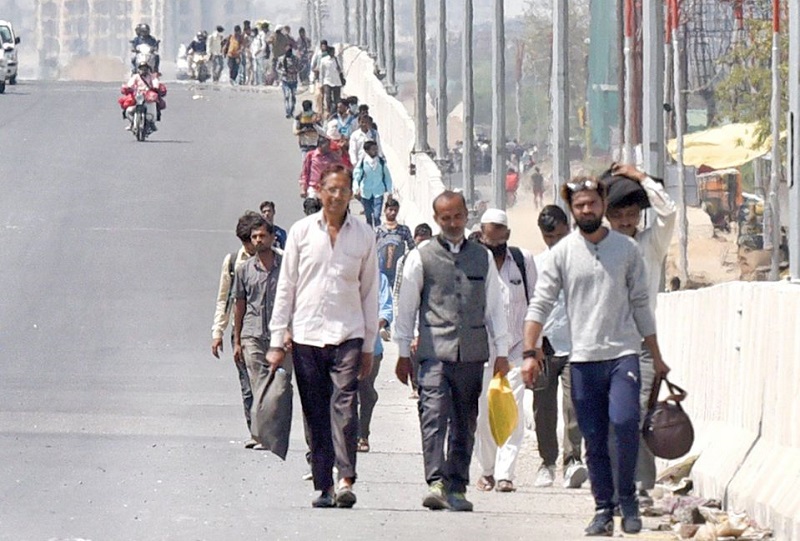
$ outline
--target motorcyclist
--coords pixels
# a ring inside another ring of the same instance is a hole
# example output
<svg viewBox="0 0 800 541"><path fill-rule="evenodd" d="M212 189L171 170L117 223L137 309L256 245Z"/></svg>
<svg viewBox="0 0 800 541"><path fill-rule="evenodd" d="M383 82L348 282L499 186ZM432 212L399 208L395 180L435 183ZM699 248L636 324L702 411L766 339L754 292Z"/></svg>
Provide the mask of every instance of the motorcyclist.
<svg viewBox="0 0 800 541"><path fill-rule="evenodd" d="M206 54L207 50L207 43L208 33L205 31L199 31L196 35L196 37L189 45L187 49L187 57L193 53Z"/></svg>
<svg viewBox="0 0 800 541"><path fill-rule="evenodd" d="M146 98L145 102L147 110L147 116L148 126L151 132L157 131L155 120L157 116L157 98L160 85L157 74L152 72L149 64L145 61L140 61L137 67L137 71L131 78L127 84L127 88L132 95L136 96L140 94L144 94ZM135 110L135 106L127 107L126 114L129 121L129 126L125 130L131 130L133 125L133 117ZM153 91L155 95L151 94L147 95Z"/></svg>
<svg viewBox="0 0 800 541"><path fill-rule="evenodd" d="M136 68L136 48L140 45L145 44L149 46L153 49L154 57L154 68L156 73L160 73L160 56L158 53L159 40L152 36L150 32L150 25L141 22L135 29L136 35L131 41L131 49L133 54L132 59L132 64L135 70Z"/></svg>

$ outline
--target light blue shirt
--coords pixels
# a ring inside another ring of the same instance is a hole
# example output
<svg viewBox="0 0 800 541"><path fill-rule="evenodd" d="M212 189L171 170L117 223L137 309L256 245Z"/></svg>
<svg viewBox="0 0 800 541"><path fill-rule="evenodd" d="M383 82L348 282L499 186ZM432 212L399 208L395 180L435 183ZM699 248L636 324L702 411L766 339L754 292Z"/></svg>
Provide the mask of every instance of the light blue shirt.
<svg viewBox="0 0 800 541"><path fill-rule="evenodd" d="M388 279L383 273L380 273L379 306L379 320L384 319L391 325L393 318L393 300L392 289ZM377 335L374 351L375 357L382 355L384 350L380 334Z"/></svg>
<svg viewBox="0 0 800 541"><path fill-rule="evenodd" d="M392 193L392 178L388 167L384 158L380 157L372 158L366 156L358 161L353 171L353 192L359 192L363 198L370 199L375 197L379 197L387 193Z"/></svg>

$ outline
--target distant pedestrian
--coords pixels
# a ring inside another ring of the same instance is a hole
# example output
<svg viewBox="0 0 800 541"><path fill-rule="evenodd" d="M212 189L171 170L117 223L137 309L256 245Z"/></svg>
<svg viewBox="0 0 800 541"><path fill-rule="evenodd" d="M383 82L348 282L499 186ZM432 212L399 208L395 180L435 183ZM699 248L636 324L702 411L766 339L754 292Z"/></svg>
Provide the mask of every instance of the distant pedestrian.
<svg viewBox="0 0 800 541"><path fill-rule="evenodd" d="M398 306L394 338L399 348L396 373L401 382L407 385L412 367L410 356L417 320L419 316L419 411L425 476L429 489L422 505L430 509L450 509L456 511L472 511L474 505L465 498L475 437L476 425L485 363L489 362L503 376L509 371L507 324L502 298L502 285L492 256L485 248L463 237L468 214L465 200L461 194L446 190L433 201L434 217L442 232L439 236L418 249L410 252L405 262ZM490 360L490 340L496 357Z"/></svg>
<svg viewBox="0 0 800 541"><path fill-rule="evenodd" d="M359 381L358 387L359 403L359 426L357 446L357 452L370 452L370 446L369 442L371 421L374 409L379 397L375 384L383 358L384 350L382 340L383 336L387 336L388 330L393 320L392 288L385 275L380 273L378 328L380 334L376 337L373 364L369 376Z"/></svg>
<svg viewBox="0 0 800 541"><path fill-rule="evenodd" d="M270 44L272 52L272 69L274 73L278 74L278 60L285 54L287 49L291 44L288 34L286 34L283 26L277 26L274 33L271 36Z"/></svg>
<svg viewBox="0 0 800 541"><path fill-rule="evenodd" d="M563 185L561 195L569 206L578 228L555 246L543 264L526 319L524 376L527 384L533 384L541 372L541 360L532 353L559 295L563 291L570 326L571 346L570 365L573 401L580 429L586 441L589 475L597 513L585 531L588 536L613 535L615 504L620 506L623 533L638 533L642 526L634 480L639 442L640 409L639 404L640 382L639 358L642 336L653 356L656 373L665 375L669 369L661 358L655 331L655 320L649 303L647 277L642 259L634 240L602 226L607 194L605 186L593 178L581 177ZM618 501L614 497L615 482L610 463L608 441L609 425L613 425L619 456L619 470L616 482Z"/></svg>
<svg viewBox="0 0 800 541"><path fill-rule="evenodd" d="M212 69L212 77L214 82L219 82L224 66L223 46L224 36L224 28L221 26L217 26L216 31L211 34L208 39L207 48L210 58Z"/></svg>
<svg viewBox="0 0 800 541"><path fill-rule="evenodd" d="M262 202L259 207L262 216L267 223L271 226L273 230L272 234L275 238L275 246L281 250L285 248L287 233L284 229L276 225L274 222L276 211L275 202L267 200Z"/></svg>
<svg viewBox="0 0 800 541"><path fill-rule="evenodd" d="M266 22L260 25L259 30L253 39L251 47L254 64L254 76L252 84L257 85L264 85L266 80L266 76L270 51L268 42L269 36L269 26Z"/></svg>
<svg viewBox="0 0 800 541"><path fill-rule="evenodd" d="M294 132L298 139L298 143L303 159L305 159L306 155L317 148L320 137L320 118L318 114L313 108L313 102L310 100L304 100L301 104L302 109L300 114L295 117L295 125Z"/></svg>
<svg viewBox="0 0 800 541"><path fill-rule="evenodd" d="M325 113L330 115L333 111L335 106L341 99L342 88L344 85L342 70L337 57L335 48L329 46L323 55L319 63L319 78L322 86L325 103Z"/></svg>
<svg viewBox="0 0 800 541"><path fill-rule="evenodd" d="M326 123L326 135L332 140L344 140L349 142L351 135L358 128L358 118L352 114L346 100L339 100L336 111ZM357 163L358 160L354 161L351 160L351 163Z"/></svg>
<svg viewBox="0 0 800 541"><path fill-rule="evenodd" d="M228 326L235 299L233 295L233 286L236 269L243 264L256 252L250 238L251 225L260 217L255 212L249 212L239 218L236 228L236 234L242 245L238 251L225 256L221 268L216 306L212 328L212 337L211 352L218 360L223 349L223 340L225 331ZM251 412L253 397L250 380L244 361L233 359L238 373L246 422L249 435L251 427ZM257 443L250 435L245 444L245 448L254 448ZM234 332L231 332L231 346L234 342Z"/></svg>
<svg viewBox="0 0 800 541"><path fill-rule="evenodd" d="M406 252L412 250L415 246L414 239L410 229L405 225L397 222L400 206L399 200L390 197L386 200L385 209L385 222L377 225L375 233L376 234L379 263L379 267L382 273L386 274L391 284L394 284L397 262Z"/></svg>
<svg viewBox="0 0 800 541"><path fill-rule="evenodd" d="M229 78L232 85L237 83L238 78L241 65L241 57L244 38L241 27L236 25L233 33L226 40L224 46L224 53L227 58L229 73Z"/></svg>
<svg viewBox="0 0 800 541"><path fill-rule="evenodd" d="M543 357L542 363L543 369L533 389L533 408L538 451L542 462L533 485L540 488L552 486L555 481L555 473L559 450L557 433L558 419L558 387L560 378L562 386L562 411L564 423L563 452L564 488L580 488L587 478L588 472L582 461L582 438L572 402L569 357L571 345L568 319L562 290L544 326L542 343ZM570 233L567 215L557 205L548 205L539 213L538 226L548 250L536 256L537 268L542 268L555 245Z"/></svg>
<svg viewBox="0 0 800 541"><path fill-rule="evenodd" d="M320 137L317 148L307 154L304 160L299 179L301 197L318 197L323 172L335 165L342 165L341 154L332 151L331 147L331 143L326 137Z"/></svg>
<svg viewBox="0 0 800 541"><path fill-rule="evenodd" d="M541 173L538 167L534 167L534 171L531 177L532 185L532 189L534 197L534 204L537 209L543 207L544 182L544 178Z"/></svg>
<svg viewBox="0 0 800 541"><path fill-rule="evenodd" d="M288 46L284 54L278 59L277 68L280 79L283 92L286 118L292 118L294 115L294 111L296 103L296 96L300 66L299 60L294 53L292 47Z"/></svg>
<svg viewBox="0 0 800 541"><path fill-rule="evenodd" d="M303 202L303 210L305 217L316 213L322 210L322 206L321 202L318 198L314 197L306 197Z"/></svg>
<svg viewBox="0 0 800 541"><path fill-rule="evenodd" d="M301 68L299 76L301 84L308 85L310 81L310 74L312 51L312 41L307 37L305 28L301 27L298 31L297 46L297 56L299 56Z"/></svg>
<svg viewBox="0 0 800 541"><path fill-rule="evenodd" d="M355 195L359 198L364 209L365 216L368 224L374 227L380 227L384 198L392 194L393 187L391 174L384 158L378 154L379 150L377 144L373 141L366 141L364 155L356 164L353 171L353 187Z"/></svg>
<svg viewBox="0 0 800 541"><path fill-rule="evenodd" d="M325 110L324 98L319 69L320 62L328 47L328 43L327 40L321 40L318 48L314 52L311 59L310 70L310 82L315 84L315 109L321 113L324 119L331 113Z"/></svg>
<svg viewBox="0 0 800 541"><path fill-rule="evenodd" d="M284 341L291 324L295 371L302 407L309 426L311 441L313 482L320 495L311 503L315 507L351 507L357 502L352 487L356 479L356 452L358 421L358 379L364 379L371 374L375 341L378 333L378 293L379 283L375 247L371 228L348 213L349 202L352 196L350 172L341 166L328 169L322 177L320 195L324 209L295 223L289 233L270 328L272 335L267 361L274 367L280 366L285 358ZM335 493L332 473L335 462L340 482Z"/></svg>
<svg viewBox="0 0 800 541"><path fill-rule="evenodd" d="M516 466L525 433L524 421L524 401L525 387L521 372L523 357L523 331L528 299L532 297L537 278L537 271L533 256L529 251L508 245L511 232L506 212L499 209L487 209L481 217L481 243L489 250L503 285L503 305L507 320L509 350L508 355L509 370L506 376L516 402L518 414L518 422L510 437L502 446L498 446L492 435L489 419L488 391L490 383L496 371L493 363L487 363L483 375L483 387L478 418L475 454L483 474L478 481L477 488L482 491L496 490L503 493L513 492L517 489L514 484Z"/></svg>
<svg viewBox="0 0 800 541"><path fill-rule="evenodd" d="M351 162L355 164L364 157L365 151L364 144L369 141L376 143L377 148L377 155L383 157L384 156L380 140L380 136L377 130L373 128L373 121L371 117L367 115L363 115L358 118L358 129L352 132L349 138L349 149Z"/></svg>

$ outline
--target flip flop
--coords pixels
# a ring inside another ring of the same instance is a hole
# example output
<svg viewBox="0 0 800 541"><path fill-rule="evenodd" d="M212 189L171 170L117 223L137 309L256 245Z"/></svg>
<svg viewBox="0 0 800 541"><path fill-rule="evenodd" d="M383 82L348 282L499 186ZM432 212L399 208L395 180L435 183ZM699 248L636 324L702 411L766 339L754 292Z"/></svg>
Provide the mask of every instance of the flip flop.
<svg viewBox="0 0 800 541"><path fill-rule="evenodd" d="M494 477L490 475L491 476L481 476L477 482L476 486L479 491L488 492L493 490L495 486L495 481Z"/></svg>
<svg viewBox="0 0 800 541"><path fill-rule="evenodd" d="M511 480L500 480L497 484L497 492L515 492L516 488Z"/></svg>

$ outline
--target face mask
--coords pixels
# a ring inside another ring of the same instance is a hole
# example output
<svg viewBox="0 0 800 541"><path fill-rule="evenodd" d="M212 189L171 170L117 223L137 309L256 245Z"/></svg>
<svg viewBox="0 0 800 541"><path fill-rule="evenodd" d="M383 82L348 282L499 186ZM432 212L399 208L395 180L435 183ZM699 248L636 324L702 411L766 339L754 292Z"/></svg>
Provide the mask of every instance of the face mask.
<svg viewBox="0 0 800 541"><path fill-rule="evenodd" d="M587 234L591 234L595 232L601 227L602 223L602 218L590 218L582 220L576 220L576 224L582 232Z"/></svg>

